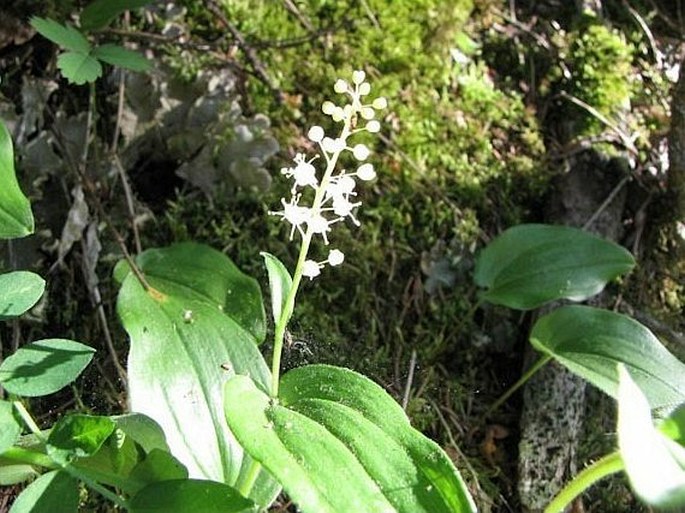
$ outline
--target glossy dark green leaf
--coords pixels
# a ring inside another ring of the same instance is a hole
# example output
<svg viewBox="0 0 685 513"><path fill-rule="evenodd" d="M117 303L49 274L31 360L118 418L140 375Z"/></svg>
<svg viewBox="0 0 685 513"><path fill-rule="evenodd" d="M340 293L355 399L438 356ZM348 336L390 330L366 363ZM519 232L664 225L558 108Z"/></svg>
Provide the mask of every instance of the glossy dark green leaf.
<svg viewBox="0 0 685 513"><path fill-rule="evenodd" d="M17 181L14 164L14 152L11 137L4 123L0 119L0 235L1 239L24 237L34 231L34 221L29 201L22 192Z"/></svg>
<svg viewBox="0 0 685 513"><path fill-rule="evenodd" d="M225 385L225 408L227 421L246 451L269 470L281 483L288 494L304 513L380 512L433 513L447 512L454 513L475 511L475 506L463 481L451 461L439 446L412 428L402 409L382 388L363 376L352 371L326 365L314 365L298 368L287 373L282 379L279 400L275 402L246 376L235 375Z"/></svg>
<svg viewBox="0 0 685 513"><path fill-rule="evenodd" d="M224 422L222 392L223 384L234 372L248 373L265 388L269 382L269 371L257 347L257 340L264 337L264 312L257 283L239 271L225 255L206 246L185 242L166 249L148 250L139 256L138 263L152 289L145 290L133 273L125 275L118 299L117 311L131 339L128 368L131 409L154 419L164 431L171 452L188 468L190 476L234 484L248 472L250 463ZM254 487L252 497L261 504L267 505L278 491L278 485L263 472ZM120 281L126 270L120 266L116 272Z"/></svg>
<svg viewBox="0 0 685 513"><path fill-rule="evenodd" d="M140 8L152 2L152 0L95 0L85 7L81 13L80 18L80 25L85 30L98 30L104 28L117 17L127 10L132 10Z"/></svg>
<svg viewBox="0 0 685 513"><path fill-rule="evenodd" d="M135 513L254 513L258 510L252 501L245 499L234 489L224 484L216 482L199 480L172 480L151 484L139 492L130 502L130 512Z"/></svg>
<svg viewBox="0 0 685 513"><path fill-rule="evenodd" d="M137 483L138 488L133 492L136 493L149 484L156 482L163 481L187 479L188 475L187 469L175 458L169 453L158 449L154 449L131 472L129 478Z"/></svg>
<svg viewBox="0 0 685 513"><path fill-rule="evenodd" d="M64 472L60 471L52 471L41 476L27 487L17 498L10 509L10 513L77 513L79 501L78 484L76 480Z"/></svg>
<svg viewBox="0 0 685 513"><path fill-rule="evenodd" d="M15 271L0 275L0 290L2 293L0 296L0 320L4 320L19 316L24 313L35 305L41 297L45 288L45 282L39 275L26 271Z"/></svg>
<svg viewBox="0 0 685 513"><path fill-rule="evenodd" d="M269 279L272 309L272 314L274 319L274 323L278 325L288 295L292 286L292 278L286 268L278 258L266 252L262 252L261 254L265 261L265 265L267 269Z"/></svg>
<svg viewBox="0 0 685 513"><path fill-rule="evenodd" d="M103 44L93 49L91 55L102 61L115 66L139 72L148 70L151 65L150 61L139 53L114 44Z"/></svg>
<svg viewBox="0 0 685 513"><path fill-rule="evenodd" d="M11 402L4 401L0 401L0 454L12 446L16 442L20 435L22 430L22 423Z"/></svg>
<svg viewBox="0 0 685 513"><path fill-rule="evenodd" d="M0 382L6 390L10 393L22 396L32 397L50 394L59 390L76 379L92 359L95 349L74 341L62 339L47 339L31 343L22 347L0 364Z"/></svg>
<svg viewBox="0 0 685 513"><path fill-rule="evenodd" d="M47 451L52 459L62 464L66 464L75 458L86 457L95 454L114 431L116 426L110 418L80 414L72 414L59 419L52 429L47 441Z"/></svg>
<svg viewBox="0 0 685 513"><path fill-rule="evenodd" d="M155 449L166 451L170 451L162 428L151 418L145 415L138 413L130 413L111 417L117 427L136 442L147 454Z"/></svg>
<svg viewBox="0 0 685 513"><path fill-rule="evenodd" d="M64 52L58 56L57 65L66 79L71 83L78 85L82 85L88 82L93 82L99 78L102 74L102 67L99 61L90 54L75 52Z"/></svg>
<svg viewBox="0 0 685 513"><path fill-rule="evenodd" d="M34 16L30 20L30 24L44 37L48 39L62 48L74 52L86 54L90 51L90 44L83 34L74 27L60 24L54 20Z"/></svg>
<svg viewBox="0 0 685 513"><path fill-rule="evenodd" d="M542 317L537 321L530 335L530 341L536 349L551 356L572 371L612 396L617 398L618 384L617 363L623 364L644 392L652 408L668 408L685 401L685 365L672 355L648 329L636 321L626 316L609 311L585 306L576 305L561 307Z"/></svg>
<svg viewBox="0 0 685 513"><path fill-rule="evenodd" d="M635 264L632 255L622 247L578 229L564 226L530 224L513 227L504 232L483 249L477 259L474 278L477 285L485 289L480 297L488 302L522 310L533 309L553 300L566 299L581 301L599 293L609 281L631 270Z"/></svg>
<svg viewBox="0 0 685 513"><path fill-rule="evenodd" d="M625 367L621 365L618 369L619 378L618 397L619 409L617 430L620 453L631 484L637 495L650 505L660 508L673 508L685 506L685 448L668 438L654 426L648 401Z"/></svg>

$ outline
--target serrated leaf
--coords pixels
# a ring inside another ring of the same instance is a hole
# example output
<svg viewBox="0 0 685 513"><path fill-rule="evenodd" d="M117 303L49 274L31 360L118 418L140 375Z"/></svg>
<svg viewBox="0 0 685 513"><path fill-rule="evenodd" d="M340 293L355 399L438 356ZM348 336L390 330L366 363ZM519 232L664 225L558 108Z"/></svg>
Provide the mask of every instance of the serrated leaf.
<svg viewBox="0 0 685 513"><path fill-rule="evenodd" d="M132 10L140 8L150 3L153 0L94 0L82 10L80 17L80 21L81 27L85 30L98 30L104 28L113 20L127 10Z"/></svg>
<svg viewBox="0 0 685 513"><path fill-rule="evenodd" d="M34 231L34 221L29 201L22 192L17 181L14 164L14 152L10 134L4 123L0 119L0 239L23 237Z"/></svg>
<svg viewBox="0 0 685 513"><path fill-rule="evenodd" d="M542 317L536 322L530 335L530 341L536 349L555 358L561 364L615 398L618 392L618 375L616 369L618 363L625 365L647 397L652 408L668 408L685 401L685 365L672 355L648 329L636 321L626 316L609 311L586 306L574 305L561 307Z"/></svg>
<svg viewBox="0 0 685 513"><path fill-rule="evenodd" d="M80 85L97 80L102 74L102 67L99 61L89 54L77 52L64 52L58 56L57 65L66 79L73 84Z"/></svg>
<svg viewBox="0 0 685 513"><path fill-rule="evenodd" d="M86 54L90 51L90 44L83 34L74 27L62 25L54 20L34 16L30 20L30 24L43 36L64 49L74 52Z"/></svg>
<svg viewBox="0 0 685 513"><path fill-rule="evenodd" d="M609 281L632 269L636 263L631 254L622 247L578 229L564 226L530 224L513 227L504 232L483 249L477 258L474 278L477 285L484 288L481 298L491 303L524 310L537 308L548 302L561 299L584 300L600 292Z"/></svg>
<svg viewBox="0 0 685 513"><path fill-rule="evenodd" d="M64 472L60 471L53 471L45 474L29 485L17 498L8 513L77 513L79 501L78 484L76 480Z"/></svg>
<svg viewBox="0 0 685 513"><path fill-rule="evenodd" d="M61 339L47 339L27 344L19 349L0 364L0 382L6 390L10 393L22 396L33 397L50 394L59 390L77 378L93 357L95 349L73 341Z"/></svg>
<svg viewBox="0 0 685 513"><path fill-rule="evenodd" d="M95 48L91 53L92 56L111 65L139 72L148 70L151 66L151 62L139 53L114 44L104 44Z"/></svg>
<svg viewBox="0 0 685 513"><path fill-rule="evenodd" d="M412 428L402 409L385 391L368 379L352 371L326 365L314 365L294 369L283 376L278 401L274 401L247 376L234 376L225 384L225 407L227 422L244 448L276 477L299 508L306 513L337 513L353 511L406 513L475 512L475 506L465 485L451 461L439 446Z"/></svg>
<svg viewBox="0 0 685 513"><path fill-rule="evenodd" d="M76 458L88 457L95 454L114 431L116 426L110 418L80 414L71 414L58 420L51 431L46 444L47 452L53 460L65 465Z"/></svg>
<svg viewBox="0 0 685 513"><path fill-rule="evenodd" d="M270 289L273 319L275 324L278 325L281 318L287 297L292 287L292 277L284 265L278 258L267 252L260 252L261 255L264 259L268 274ZM288 312L287 318L289 318L292 312Z"/></svg>
<svg viewBox="0 0 685 513"><path fill-rule="evenodd" d="M0 275L0 291L2 291L0 298L0 320L4 320L19 316L24 313L35 305L41 297L45 288L45 282L39 275L26 271L16 271Z"/></svg>
<svg viewBox="0 0 685 513"><path fill-rule="evenodd" d="M622 364L618 366L619 379L618 396L619 409L618 416L618 439L620 452L631 484L637 495L650 505L660 508L672 508L685 506L685 448L668 439L654 427L649 403L637 384L632 380L631 375Z"/></svg>
<svg viewBox="0 0 685 513"><path fill-rule="evenodd" d="M257 509L254 503L243 497L234 489L222 483L200 480L171 480L151 484L139 492L129 503L131 513L255 513Z"/></svg>
<svg viewBox="0 0 685 513"><path fill-rule="evenodd" d="M222 385L233 372L248 373L266 387L269 382L269 372L256 344L265 337L265 322L260 290L256 281L243 274L225 255L209 247L193 243L182 243L168 248L144 251L136 260L151 288L147 291L124 263L114 272L122 282L116 309L131 340L128 369L131 410L150 416L163 428L170 450L188 469L190 476L234 484L248 473L250 464L227 427L223 415ZM263 471L253 490L252 498L264 506L270 502L280 487Z"/></svg>
<svg viewBox="0 0 685 513"><path fill-rule="evenodd" d="M12 403L5 401L0 401L0 454L1 454L13 445L17 440L21 434L22 428L22 424L18 416Z"/></svg>

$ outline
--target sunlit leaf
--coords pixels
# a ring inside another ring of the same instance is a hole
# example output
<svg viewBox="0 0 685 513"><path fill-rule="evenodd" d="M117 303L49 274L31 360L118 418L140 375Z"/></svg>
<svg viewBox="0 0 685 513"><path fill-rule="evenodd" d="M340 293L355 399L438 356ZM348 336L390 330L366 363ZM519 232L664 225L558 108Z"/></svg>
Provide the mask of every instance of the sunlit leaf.
<svg viewBox="0 0 685 513"><path fill-rule="evenodd" d="M34 228L34 221L29 201L19 187L15 173L13 144L9 132L4 123L0 119L0 238L4 239L11 238L23 237L33 232Z"/></svg>
<svg viewBox="0 0 685 513"><path fill-rule="evenodd" d="M246 451L270 471L279 481L301 511L308 513L377 512L436 513L475 512L475 506L459 474L448 457L439 446L412 428L403 410L383 389L365 377L349 370L325 365L299 367L283 376L278 402L273 400L248 377L239 375L230 378L225 387L225 408L227 421Z"/></svg>
<svg viewBox="0 0 685 513"><path fill-rule="evenodd" d="M45 281L39 276L33 273L26 271L15 271L0 275L0 291L2 291L0 298L0 320L8 319L19 316L24 313L35 305L41 297L45 288Z"/></svg>
<svg viewBox="0 0 685 513"><path fill-rule="evenodd" d="M650 505L661 508L685 507L685 448L668 438L654 427L649 403L637 384L631 379L631 375L622 364L618 366L619 377L618 398L619 407L618 418L618 439L620 451L631 484L637 495Z"/></svg>
<svg viewBox="0 0 685 513"><path fill-rule="evenodd" d="M609 311L586 306L574 305L561 307L542 317L537 321L530 335L530 341L535 348L551 356L572 371L612 396L617 398L618 388L618 377L616 366L619 362L624 365L647 396L650 405L653 409L673 406L685 401L685 365L672 355L648 329L636 321L626 316Z"/></svg>
<svg viewBox="0 0 685 513"><path fill-rule="evenodd" d="M80 414L72 414L59 419L50 432L47 442L47 452L53 460L65 464L78 457L84 457L94 455L113 432L116 426L110 418Z"/></svg>
<svg viewBox="0 0 685 513"><path fill-rule="evenodd" d="M70 82L77 85L81 85L87 82L93 82L102 75L102 67L99 61L89 54L76 52L66 52L59 55L57 61L57 65L64 76Z"/></svg>
<svg viewBox="0 0 685 513"><path fill-rule="evenodd" d="M191 477L234 484L245 477L251 465L224 421L222 392L223 384L233 373L247 373L266 387L269 381L269 371L256 343L264 338L265 322L260 290L255 280L246 276L222 253L200 244L184 243L167 248L144 251L136 260L151 288L146 290L124 263L114 270L118 280L123 280L117 303L117 311L131 339L128 368L131 410L150 416L163 429L172 454L186 466ZM271 502L280 487L263 471L252 490L251 497L264 506Z"/></svg>
<svg viewBox="0 0 685 513"><path fill-rule="evenodd" d="M16 412L14 407L11 402L3 401L0 400L0 454L12 446L16 442L20 435L22 430L22 424L19 417Z"/></svg>
<svg viewBox="0 0 685 513"><path fill-rule="evenodd" d="M482 250L477 259L474 279L479 286L485 288L480 297L488 302L522 310L533 309L553 300L566 299L581 301L599 293L609 281L632 269L635 263L631 254L622 247L578 229L569 227L531 224L517 226L506 230Z"/></svg>
<svg viewBox="0 0 685 513"><path fill-rule="evenodd" d="M53 471L45 474L29 485L16 499L9 511L11 513L77 513L79 502L78 484L76 480L63 471Z"/></svg>
<svg viewBox="0 0 685 513"><path fill-rule="evenodd" d="M31 25L43 36L64 49L74 52L86 54L90 51L90 44L83 34L74 27L62 25L54 20L34 16L30 20Z"/></svg>
<svg viewBox="0 0 685 513"><path fill-rule="evenodd" d="M92 56L111 65L139 72L148 70L152 64L144 56L137 52L112 44L104 44L95 48L91 53Z"/></svg>
<svg viewBox="0 0 685 513"><path fill-rule="evenodd" d="M46 395L57 391L76 379L93 357L95 349L73 341L61 339L47 339L27 344L19 349L0 364L0 382L9 393L30 397Z"/></svg>

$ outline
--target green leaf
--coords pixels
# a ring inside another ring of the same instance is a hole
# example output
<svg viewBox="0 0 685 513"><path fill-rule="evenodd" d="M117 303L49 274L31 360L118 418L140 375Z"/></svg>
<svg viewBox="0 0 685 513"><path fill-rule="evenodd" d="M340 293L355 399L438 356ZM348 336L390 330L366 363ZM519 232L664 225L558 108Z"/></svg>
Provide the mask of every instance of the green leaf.
<svg viewBox="0 0 685 513"><path fill-rule="evenodd" d="M165 451L169 451L169 449L163 430L154 420L147 416L139 413L130 413L111 417L119 429L134 440L147 454L155 449Z"/></svg>
<svg viewBox="0 0 685 513"><path fill-rule="evenodd" d="M94 455L114 431L116 426L114 422L108 417L93 416L82 414L71 414L58 420L52 429L48 438L46 447L49 455L53 460L62 464L67 464L74 459Z"/></svg>
<svg viewBox="0 0 685 513"><path fill-rule="evenodd" d="M533 309L553 300L566 299L582 301L600 292L609 281L631 270L635 264L632 255L622 247L578 229L569 227L530 224L513 227L504 232L482 250L477 259L474 279L477 285L486 289L480 297L491 303L523 310Z"/></svg>
<svg viewBox="0 0 685 513"><path fill-rule="evenodd" d="M21 434L22 428L22 423L12 403L5 401L0 401L0 454L1 454L13 445L17 440Z"/></svg>
<svg viewBox="0 0 685 513"><path fill-rule="evenodd" d="M15 172L13 147L10 134L4 123L0 119L0 239L23 237L34 231L34 221L29 201L23 194L18 184Z"/></svg>
<svg viewBox="0 0 685 513"><path fill-rule="evenodd" d="M83 34L74 27L62 25L54 20L34 16L30 20L30 24L43 36L64 49L74 52L86 54L90 51L90 44Z"/></svg>
<svg viewBox="0 0 685 513"><path fill-rule="evenodd" d="M171 480L151 484L139 492L130 502L130 512L137 513L253 513L258 510L253 502L243 497L234 489L222 483L202 480Z"/></svg>
<svg viewBox="0 0 685 513"><path fill-rule="evenodd" d="M98 30L104 28L113 20L127 10L132 10L140 8L150 3L153 0L95 0L84 8L80 16L80 25L85 31Z"/></svg>
<svg viewBox="0 0 685 513"><path fill-rule="evenodd" d="M647 328L627 316L586 306L575 305L560 307L537 321L530 335L530 341L536 349L551 356L572 371L615 398L618 392L618 375L616 369L617 362L624 364L646 395L652 408L671 407L685 401L685 365L672 355Z"/></svg>
<svg viewBox="0 0 685 513"><path fill-rule="evenodd" d="M264 338L265 323L260 291L256 281L246 276L222 253L200 244L184 243L164 249L147 250L136 261L152 289L146 290L132 272L124 277L126 266L114 271L123 281L116 308L131 341L128 369L131 410L148 415L162 427L172 454L186 466L191 476L232 484L245 477L251 465L226 425L223 414L222 386L233 372L248 373L266 388L270 379L269 371L257 347L257 341ZM251 495L259 504L268 505L280 487L263 471Z"/></svg>
<svg viewBox="0 0 685 513"><path fill-rule="evenodd" d="M87 82L93 82L102 75L102 68L100 62L89 54L76 52L67 52L60 54L57 60L57 65L63 75L69 82L77 85L81 85Z"/></svg>
<svg viewBox="0 0 685 513"><path fill-rule="evenodd" d="M45 474L29 485L17 498L10 509L10 513L77 513L79 501L78 484L76 480L64 472L60 471L54 471Z"/></svg>
<svg viewBox="0 0 685 513"><path fill-rule="evenodd" d="M632 486L637 495L650 505L660 508L673 508L685 505L685 448L670 440L653 426L649 402L624 366L619 364L618 371L619 376L618 399L619 407L617 428L620 453Z"/></svg>
<svg viewBox="0 0 685 513"><path fill-rule="evenodd" d="M59 390L76 379L93 357L94 349L74 341L61 339L47 339L31 343L22 347L0 364L0 382L9 393L22 396L33 397L50 394Z"/></svg>
<svg viewBox="0 0 685 513"><path fill-rule="evenodd" d="M120 46L112 44L104 44L95 48L91 53L92 56L111 65L139 72L148 70L151 65L150 61L137 52L129 50Z"/></svg>
<svg viewBox="0 0 685 513"><path fill-rule="evenodd" d="M660 431L673 440L681 445L685 446L685 404L682 404L668 415L659 426Z"/></svg>
<svg viewBox="0 0 685 513"><path fill-rule="evenodd" d="M402 409L382 388L363 376L349 370L325 365L314 365L295 369L286 374L281 381L279 401L274 401L247 376L236 375L225 384L225 409L227 422L246 451L270 471L301 510L307 513L376 512L438 513L443 512L475 512L475 506L459 474L448 457L439 446L412 428Z"/></svg>
<svg viewBox="0 0 685 513"><path fill-rule="evenodd" d="M0 320L4 320L19 316L24 313L35 305L43 294L45 287L45 282L39 275L26 271L16 271L0 275L0 291L2 291L0 298Z"/></svg>
<svg viewBox="0 0 685 513"><path fill-rule="evenodd" d="M131 472L130 479L135 481L140 485L132 493L136 493L149 484L156 482L183 479L188 479L188 470L178 460L169 453L158 449L155 449L148 454L146 458L137 465Z"/></svg>
<svg viewBox="0 0 685 513"><path fill-rule="evenodd" d="M286 299L292 287L292 278L283 263L276 257L266 252L260 252L265 261L269 279L272 308L272 312L275 324L279 323L285 305ZM287 316L289 319L291 311Z"/></svg>
<svg viewBox="0 0 685 513"><path fill-rule="evenodd" d="M0 456L0 486L9 486L27 481L38 476L36 470L31 466L27 464L19 464L3 461Z"/></svg>

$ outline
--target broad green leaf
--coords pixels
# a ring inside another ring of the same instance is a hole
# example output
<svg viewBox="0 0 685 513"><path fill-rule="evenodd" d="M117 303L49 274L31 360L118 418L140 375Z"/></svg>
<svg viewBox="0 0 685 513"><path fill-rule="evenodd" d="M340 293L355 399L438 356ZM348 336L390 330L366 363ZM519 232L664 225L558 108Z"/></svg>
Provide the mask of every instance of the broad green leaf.
<svg viewBox="0 0 685 513"><path fill-rule="evenodd" d="M2 457L0 457L0 486L9 486L27 481L38 476L37 472L32 466L25 464L18 464L13 462L3 461Z"/></svg>
<svg viewBox="0 0 685 513"><path fill-rule="evenodd" d="M537 321L530 335L530 341L536 349L551 356L572 371L615 398L618 390L618 375L616 369L618 363L623 363L646 395L652 408L670 408L685 401L685 365L672 355L648 329L636 321L626 316L609 311L585 306L575 305L561 307L542 317Z"/></svg>
<svg viewBox="0 0 685 513"><path fill-rule="evenodd" d="M123 280L117 303L117 311L131 340L128 369L131 409L155 420L163 430L172 453L187 467L190 476L233 484L246 476L250 463L224 421L222 390L224 381L234 373L249 374L266 389L270 378L267 366L257 347L257 341L264 338L264 312L257 283L245 275L222 253L200 244L184 243L164 249L147 250L136 261L152 289L146 290L133 273L126 274L124 265L115 270L119 280ZM279 486L262 472L251 496L265 506L273 499Z"/></svg>
<svg viewBox="0 0 685 513"><path fill-rule="evenodd" d="M578 229L569 227L531 224L513 227L504 232L482 250L477 259L474 278L477 285L485 289L481 297L488 302L522 310L534 309L548 302L559 299L584 300L600 292L609 281L631 270L635 264L632 255L622 247Z"/></svg>
<svg viewBox="0 0 685 513"><path fill-rule="evenodd" d="M60 419L53 427L48 438L46 447L49 455L54 461L65 464L76 458L87 457L95 454L114 431L116 426L110 418L80 414L72 414Z"/></svg>
<svg viewBox="0 0 685 513"><path fill-rule="evenodd" d="M16 271L0 275L0 320L4 320L19 316L24 313L35 305L43 294L45 287L45 282L39 275L26 271Z"/></svg>
<svg viewBox="0 0 685 513"><path fill-rule="evenodd" d="M253 502L243 497L234 489L222 483L199 480L171 480L151 484L139 492L130 502L130 512L136 513L256 513L257 509Z"/></svg>
<svg viewBox="0 0 685 513"><path fill-rule="evenodd" d="M175 458L170 453L155 449L148 454L146 458L137 465L131 472L129 477L131 481L135 481L138 487L133 493L136 493L147 485L156 482L183 479L188 479L188 474L187 469Z"/></svg>
<svg viewBox="0 0 685 513"><path fill-rule="evenodd" d="M227 421L246 451L270 471L301 510L306 513L379 512L433 513L448 512L475 512L475 506L459 474L448 457L439 446L412 428L402 409L382 388L363 376L349 370L325 365L315 365L298 368L286 374L281 381L279 400L275 402L247 376L236 375L225 384L225 408Z"/></svg>
<svg viewBox="0 0 685 513"><path fill-rule="evenodd" d="M34 231L34 221L29 201L23 194L18 184L15 172L13 147L10 134L4 123L0 119L0 235L1 239L24 237Z"/></svg>
<svg viewBox="0 0 685 513"><path fill-rule="evenodd" d="M90 51L90 44L83 34L74 27L62 25L54 20L34 16L30 20L30 24L43 36L64 49L74 52L86 54Z"/></svg>
<svg viewBox="0 0 685 513"><path fill-rule="evenodd" d="M50 394L59 390L76 379L93 357L95 350L88 346L70 340L58 339L47 339L31 343L22 347L0 364L0 382L6 390L10 393L22 396L33 397Z"/></svg>
<svg viewBox="0 0 685 513"><path fill-rule="evenodd" d="M170 451L163 431L159 425L154 420L147 416L139 413L129 413L123 415L111 417L119 429L123 431L127 436L132 438L147 454L155 449L166 451Z"/></svg>
<svg viewBox="0 0 685 513"><path fill-rule="evenodd" d="M94 0L82 10L80 17L80 24L83 29L88 31L101 29L107 26L113 20L127 10L132 10L140 8L152 2L152 0Z"/></svg>
<svg viewBox="0 0 685 513"><path fill-rule="evenodd" d="M15 501L8 513L77 513L79 501L78 482L63 471L52 471L41 476L24 490Z"/></svg>
<svg viewBox="0 0 685 513"><path fill-rule="evenodd" d="M669 415L659 426L660 431L673 440L681 445L685 446L685 404L681 404L681 405L669 414Z"/></svg>
<svg viewBox="0 0 685 513"><path fill-rule="evenodd" d="M266 252L260 252L265 261L265 265L267 269L269 279L272 308L272 312L275 324L279 323L287 297L292 287L292 278L286 268L278 258Z"/></svg>
<svg viewBox="0 0 685 513"><path fill-rule="evenodd" d="M22 430L22 424L11 402L4 401L0 401L0 454L12 446L16 442L20 435Z"/></svg>
<svg viewBox="0 0 685 513"><path fill-rule="evenodd" d="M620 452L631 484L636 494L649 504L661 508L671 508L685 505L685 448L672 441L654 427L649 403L637 384L631 379L631 375L622 364L618 366L619 377L618 396L619 409L618 416L618 440Z"/></svg>
<svg viewBox="0 0 685 513"><path fill-rule="evenodd" d="M102 67L99 61L89 54L77 52L66 52L59 55L57 61L57 65L63 75L69 82L77 85L81 85L87 82L93 82L99 78L102 74Z"/></svg>
<svg viewBox="0 0 685 513"><path fill-rule="evenodd" d="M152 64L144 56L137 52L112 44L104 44L95 48L91 53L92 56L111 65L139 72L148 70Z"/></svg>

